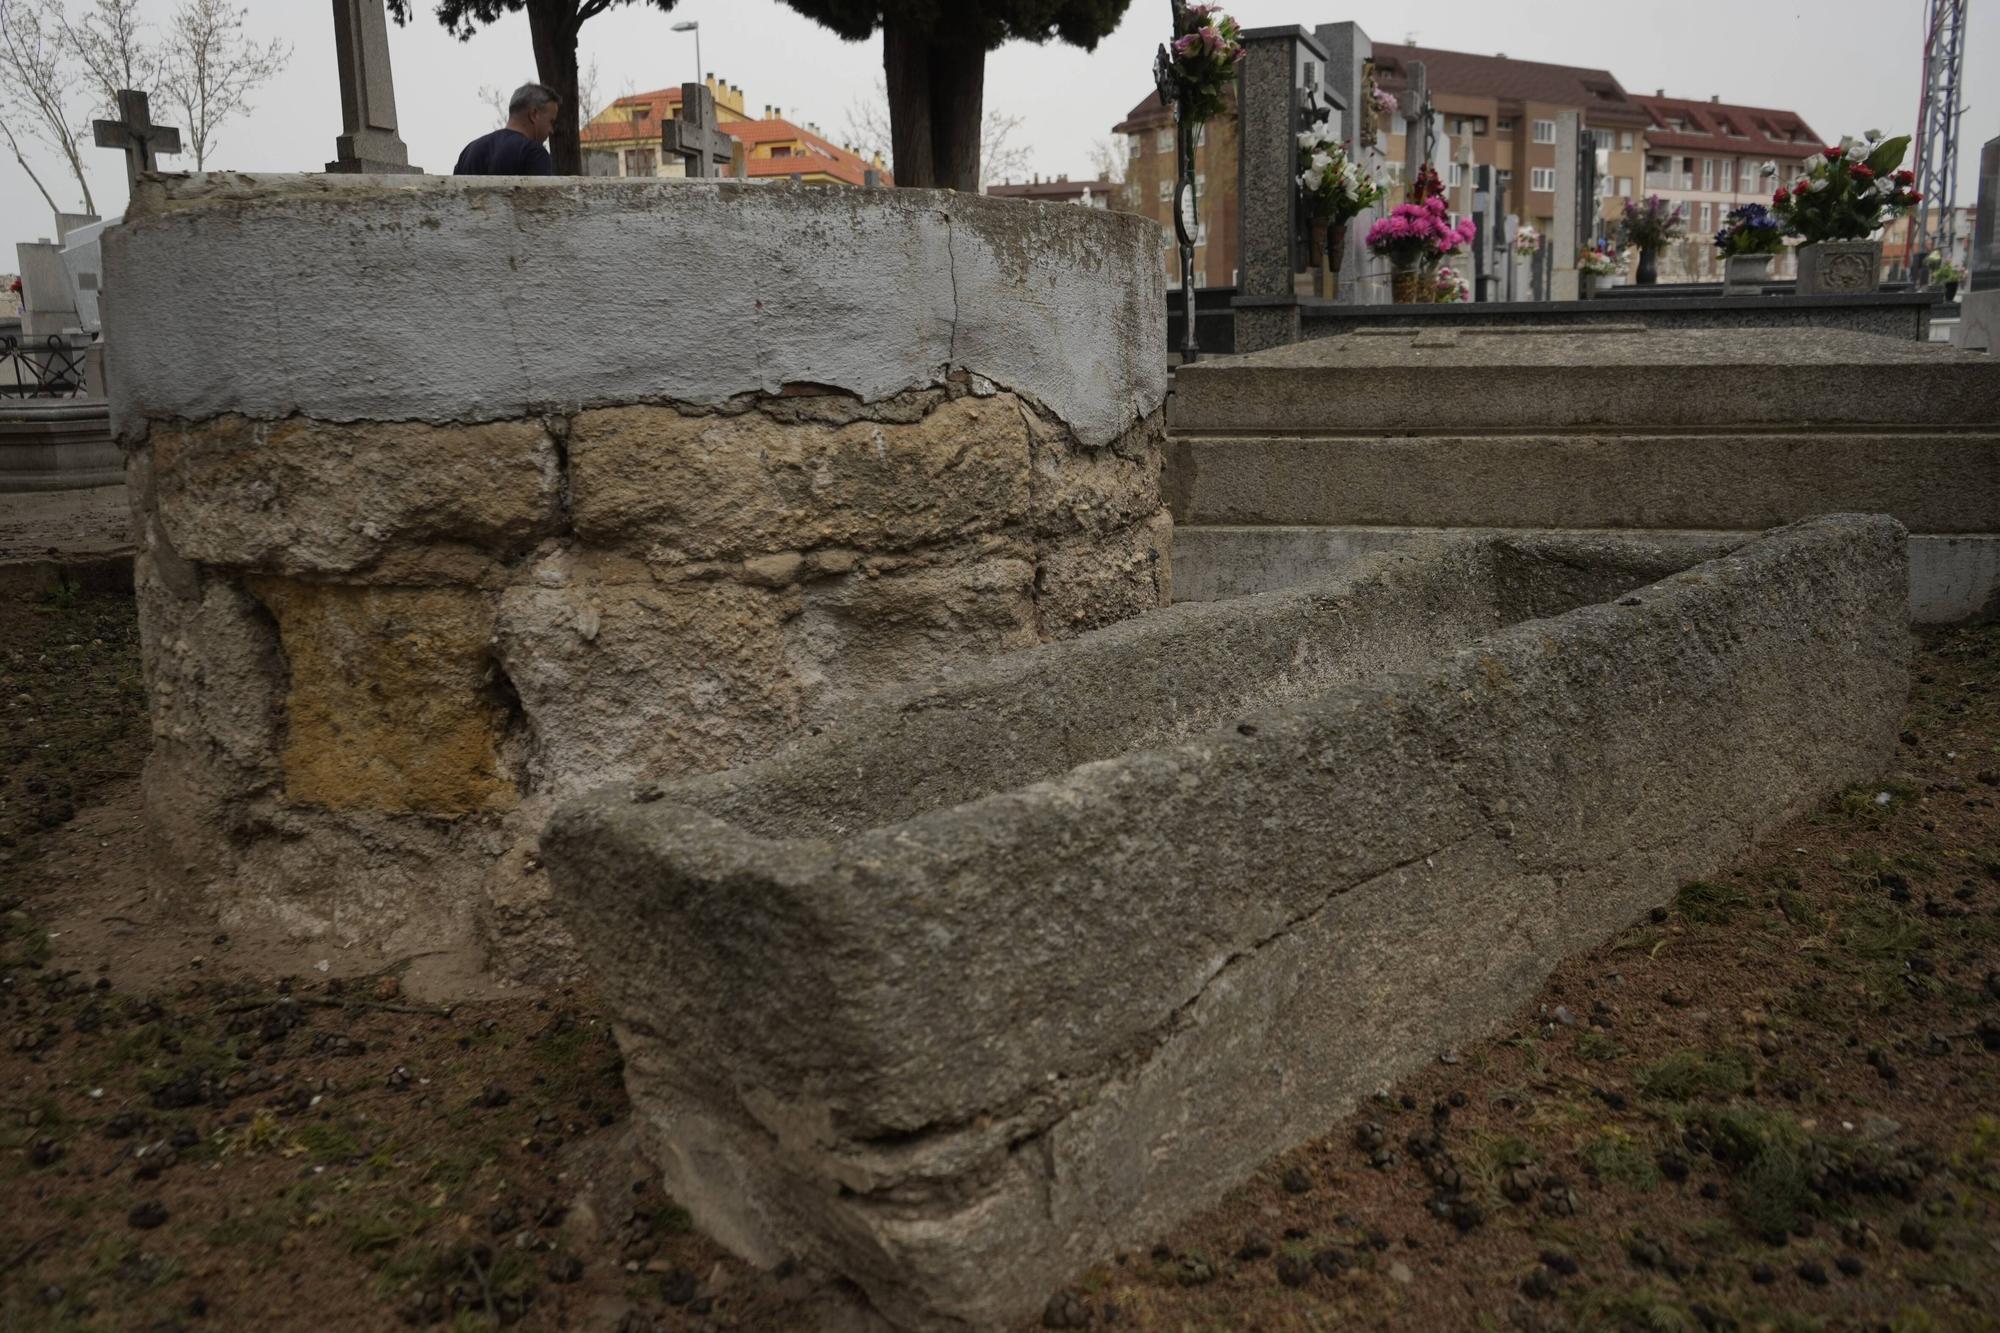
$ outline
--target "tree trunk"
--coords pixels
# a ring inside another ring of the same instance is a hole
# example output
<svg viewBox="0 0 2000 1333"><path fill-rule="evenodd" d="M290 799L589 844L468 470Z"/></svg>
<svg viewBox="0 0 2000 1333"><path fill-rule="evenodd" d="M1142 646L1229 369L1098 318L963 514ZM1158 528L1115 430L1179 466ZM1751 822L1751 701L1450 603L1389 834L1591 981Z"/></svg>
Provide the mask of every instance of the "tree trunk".
<svg viewBox="0 0 2000 1333"><path fill-rule="evenodd" d="M529 0L527 8L538 78L560 98L557 120L548 146L556 175L582 175L579 118L579 78L577 48L578 23L575 0Z"/></svg>
<svg viewBox="0 0 2000 1333"><path fill-rule="evenodd" d="M985 51L976 44L935 42L930 48L930 107L934 181L937 186L974 194L979 193Z"/></svg>
<svg viewBox="0 0 2000 1333"><path fill-rule="evenodd" d="M932 72L926 36L887 14L882 23L885 77L889 104L892 152L892 168L897 186L911 188L932 188L939 184L934 163L932 112Z"/></svg>

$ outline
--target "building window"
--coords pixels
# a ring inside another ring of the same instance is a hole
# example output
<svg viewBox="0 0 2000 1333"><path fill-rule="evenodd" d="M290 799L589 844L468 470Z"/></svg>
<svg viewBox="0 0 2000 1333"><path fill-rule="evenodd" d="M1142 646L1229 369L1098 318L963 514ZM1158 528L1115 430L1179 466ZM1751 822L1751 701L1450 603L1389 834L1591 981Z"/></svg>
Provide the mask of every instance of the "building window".
<svg viewBox="0 0 2000 1333"><path fill-rule="evenodd" d="M1532 135L1534 143L1552 144L1557 141L1555 120L1535 119L1532 126Z"/></svg>
<svg viewBox="0 0 2000 1333"><path fill-rule="evenodd" d="M1604 151L1611 151L1614 145L1614 136L1612 131L1601 129L1590 130L1595 148Z"/></svg>
<svg viewBox="0 0 2000 1333"><path fill-rule="evenodd" d="M1206 121L1196 126L1194 134L1194 145L1198 148L1206 145Z"/></svg>
<svg viewBox="0 0 2000 1333"><path fill-rule="evenodd" d="M1618 196L1630 199L1634 192L1634 182L1632 177L1618 177Z"/></svg>
<svg viewBox="0 0 2000 1333"><path fill-rule="evenodd" d="M1502 117L1498 120L1497 125L1498 131L1502 133L1507 133L1512 132L1515 128L1515 121L1511 118Z"/></svg>
<svg viewBox="0 0 2000 1333"><path fill-rule="evenodd" d="M1139 134L1129 135L1129 154L1131 158L1139 158L1143 152L1143 136Z"/></svg>
<svg viewBox="0 0 2000 1333"><path fill-rule="evenodd" d="M629 177L652 176L656 175L657 156L656 149L629 149L624 151L624 174Z"/></svg>
<svg viewBox="0 0 2000 1333"><path fill-rule="evenodd" d="M1734 193L1734 159L1723 159L1721 163L1720 180L1720 191L1727 193Z"/></svg>
<svg viewBox="0 0 2000 1333"><path fill-rule="evenodd" d="M1459 137L1478 137L1487 134L1488 123L1487 118L1483 117L1456 117L1452 123L1452 133Z"/></svg>
<svg viewBox="0 0 2000 1333"><path fill-rule="evenodd" d="M1705 233L1711 232L1714 228L1713 213L1713 205L1709 203L1703 203L1700 207L1700 232Z"/></svg>
<svg viewBox="0 0 2000 1333"><path fill-rule="evenodd" d="M1556 187L1556 172L1554 168L1534 167L1531 173L1531 189L1538 192L1553 191Z"/></svg>
<svg viewBox="0 0 2000 1333"><path fill-rule="evenodd" d="M1197 223L1194 240L1194 244L1198 247L1207 245L1208 225L1206 219Z"/></svg>
<svg viewBox="0 0 2000 1333"><path fill-rule="evenodd" d="M1702 190L1711 192L1715 187L1715 159L1705 157L1702 161Z"/></svg>
<svg viewBox="0 0 2000 1333"><path fill-rule="evenodd" d="M1461 188L1463 184L1464 168L1462 163L1452 162L1449 167L1449 175L1448 184L1450 188Z"/></svg>
<svg viewBox="0 0 2000 1333"><path fill-rule="evenodd" d="M1628 130L1621 133L1620 138L1620 152L1633 152L1635 147L1635 141L1633 132Z"/></svg>
<svg viewBox="0 0 2000 1333"><path fill-rule="evenodd" d="M1157 130L1156 139L1156 150L1160 152L1172 152L1174 148L1174 131L1170 128Z"/></svg>
<svg viewBox="0 0 2000 1333"><path fill-rule="evenodd" d="M1498 188L1504 198L1506 192L1511 186L1513 174L1511 170L1498 170L1496 174Z"/></svg>

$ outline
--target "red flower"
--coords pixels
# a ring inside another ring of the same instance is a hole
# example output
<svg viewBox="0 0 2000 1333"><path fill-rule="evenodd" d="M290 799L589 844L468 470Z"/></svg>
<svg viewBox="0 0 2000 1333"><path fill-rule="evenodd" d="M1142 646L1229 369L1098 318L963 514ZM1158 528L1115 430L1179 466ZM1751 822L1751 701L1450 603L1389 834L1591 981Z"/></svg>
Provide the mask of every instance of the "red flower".
<svg viewBox="0 0 2000 1333"><path fill-rule="evenodd" d="M1793 193L1802 196L1808 192L1809 188L1809 180L1805 178L1801 178L1794 186Z"/></svg>
<svg viewBox="0 0 2000 1333"><path fill-rule="evenodd" d="M1853 176L1863 180L1869 180L1875 178L1875 172L1864 163L1858 163L1853 166L1851 170Z"/></svg>
<svg viewBox="0 0 2000 1333"><path fill-rule="evenodd" d="M1895 172L1895 179L1899 184L1908 185L1914 183L1916 178L1914 172L1906 169Z"/></svg>
<svg viewBox="0 0 2000 1333"><path fill-rule="evenodd" d="M1774 206L1781 207L1787 203L1790 197L1787 191L1781 188L1775 192L1773 200Z"/></svg>
<svg viewBox="0 0 2000 1333"><path fill-rule="evenodd" d="M1837 162L1843 159L1845 155L1844 150L1837 146L1829 146L1824 151L1824 156L1831 162Z"/></svg>
<svg viewBox="0 0 2000 1333"><path fill-rule="evenodd" d="M1921 202L1925 196L1917 192L1911 192L1907 197L1908 203L1913 204Z"/></svg>

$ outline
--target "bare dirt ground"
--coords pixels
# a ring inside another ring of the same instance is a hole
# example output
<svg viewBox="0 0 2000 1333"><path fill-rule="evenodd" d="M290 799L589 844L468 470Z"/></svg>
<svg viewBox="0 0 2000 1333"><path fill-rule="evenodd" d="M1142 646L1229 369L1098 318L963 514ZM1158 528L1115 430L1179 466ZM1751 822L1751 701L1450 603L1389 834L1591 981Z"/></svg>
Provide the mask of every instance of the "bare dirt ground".
<svg viewBox="0 0 2000 1333"><path fill-rule="evenodd" d="M1934 1330L2000 1328L2000 628L1927 635L1895 771L1848 792L1603 947L1577 957L1494 1039L1438 1058L1177 1231L1079 1276L1034 1325L1158 1329ZM852 1322L811 1273L754 1273L698 1235L637 1154L615 1046L588 992L509 993L478 985L464 959L331 956L308 941L227 935L145 897L136 786L145 737L130 599L71 596L0 604L0 1330L133 1329L819 1329Z"/></svg>

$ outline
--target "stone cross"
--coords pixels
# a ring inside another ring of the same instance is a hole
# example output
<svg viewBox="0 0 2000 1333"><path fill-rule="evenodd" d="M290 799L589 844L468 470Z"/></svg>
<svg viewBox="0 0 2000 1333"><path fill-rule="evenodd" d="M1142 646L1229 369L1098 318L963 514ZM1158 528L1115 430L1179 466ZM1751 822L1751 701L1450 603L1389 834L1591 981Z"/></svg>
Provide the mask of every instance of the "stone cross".
<svg viewBox="0 0 2000 1333"><path fill-rule="evenodd" d="M117 92L120 120L96 120L93 125L96 146L123 150L127 157L128 184L136 187L140 175L157 171L156 155L161 154L177 154L182 151L179 128L154 126L150 120L148 94L133 90L121 90Z"/></svg>
<svg viewBox="0 0 2000 1333"><path fill-rule="evenodd" d="M1405 120L1404 183L1407 198L1414 185L1421 168L1426 164L1433 165L1430 132L1433 112L1425 62L1412 61L1405 64L1407 85L1398 102L1398 108Z"/></svg>
<svg viewBox="0 0 2000 1333"><path fill-rule="evenodd" d="M333 0L334 33L343 115L343 131L336 141L336 159L325 166L329 173L362 174L410 174L421 170L409 164L407 149L399 134L383 0Z"/></svg>
<svg viewBox="0 0 2000 1333"><path fill-rule="evenodd" d="M734 157L734 140L719 129L712 91L701 83L683 83L679 116L662 125L662 145L664 154L680 156L686 164L685 176L706 178L722 176Z"/></svg>

